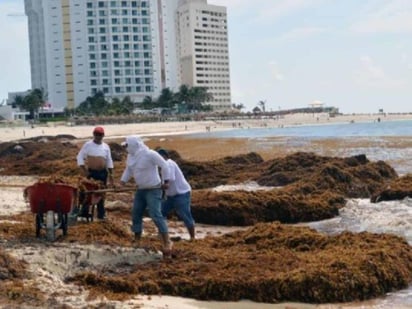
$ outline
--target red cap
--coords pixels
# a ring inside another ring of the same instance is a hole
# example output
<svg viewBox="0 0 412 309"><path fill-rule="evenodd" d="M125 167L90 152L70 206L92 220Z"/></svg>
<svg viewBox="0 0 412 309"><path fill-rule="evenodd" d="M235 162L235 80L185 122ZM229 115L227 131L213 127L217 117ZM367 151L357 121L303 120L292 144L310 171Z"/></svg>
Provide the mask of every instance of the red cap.
<svg viewBox="0 0 412 309"><path fill-rule="evenodd" d="M103 127L95 127L93 131L93 133L95 133L104 134L104 130Z"/></svg>

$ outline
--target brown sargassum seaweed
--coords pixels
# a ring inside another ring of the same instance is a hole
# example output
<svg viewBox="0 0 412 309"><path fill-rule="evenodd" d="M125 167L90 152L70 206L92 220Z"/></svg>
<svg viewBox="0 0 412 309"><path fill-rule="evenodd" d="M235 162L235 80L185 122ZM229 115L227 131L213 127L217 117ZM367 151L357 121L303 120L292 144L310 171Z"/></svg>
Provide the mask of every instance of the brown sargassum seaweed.
<svg viewBox="0 0 412 309"><path fill-rule="evenodd" d="M232 300L249 299L260 302L300 301L314 303L341 302L366 299L378 296L397 289L405 288L412 279L412 248L401 238L389 235L376 235L369 233L345 233L335 236L326 236L305 227L287 226L277 223L260 223L247 230L191 242L180 242L176 244L174 258L160 262L138 265L126 269L121 266L100 271L80 273L68 279L89 287L98 294L111 292L118 297L125 297L125 294L164 294L208 300Z"/></svg>
<svg viewBox="0 0 412 309"><path fill-rule="evenodd" d="M412 280L412 248L402 238L392 235L365 233L356 234L347 232L333 236L324 235L308 228L283 224L318 220L335 217L347 198L369 198L384 195L381 188L395 188L395 184L404 185L392 167L382 161L371 162L363 155L344 158L319 156L312 153L301 152L265 161L255 152L202 162L187 161L171 150L172 157L177 161L193 187L192 211L196 222L221 225L251 226L246 230L189 242L175 242L173 258L142 265L118 265L95 272L83 272L66 279L88 287L93 295L104 294L108 298L125 299L137 293L174 295L209 300L230 300L249 299L262 302L299 301L315 303L338 302L368 299L406 287ZM71 177L79 173L75 160L80 145L74 143L69 136L22 141L16 149L16 143L0 143L0 166L5 174ZM128 246L132 245L128 224L132 194L107 194L107 201L118 201L125 205L107 209L109 220L104 223L77 224L69 228L69 235L56 241ZM4 223L0 229L0 237L16 241L34 241L34 226ZM261 185L279 187L268 191L215 192L211 188L218 185L233 184L251 180ZM110 143L117 170L123 170L126 153L118 143ZM145 246L155 249L159 239L148 237L142 240ZM13 215L13 220L33 222L32 214Z"/></svg>
<svg viewBox="0 0 412 309"><path fill-rule="evenodd" d="M412 198L412 174L408 174L401 177L395 179L390 182L386 185L382 186L381 190L379 190L373 194L371 198L371 202L376 203L382 201L401 200L408 197Z"/></svg>
<svg viewBox="0 0 412 309"><path fill-rule="evenodd" d="M42 292L34 284L26 283L25 284L24 279L29 279L30 275L26 270L27 266L25 262L16 259L7 253L0 247L0 303L7 303L12 302L17 306L29 303L33 305L41 305L45 299Z"/></svg>

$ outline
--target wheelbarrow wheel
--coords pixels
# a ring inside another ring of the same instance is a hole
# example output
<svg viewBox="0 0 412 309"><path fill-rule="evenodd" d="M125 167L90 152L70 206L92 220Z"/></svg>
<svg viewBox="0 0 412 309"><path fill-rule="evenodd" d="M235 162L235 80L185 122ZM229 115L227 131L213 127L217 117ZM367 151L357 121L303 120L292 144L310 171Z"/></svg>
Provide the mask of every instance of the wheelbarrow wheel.
<svg viewBox="0 0 412 309"><path fill-rule="evenodd" d="M68 216L67 214L63 214L62 217L62 223L61 221L63 235L65 236L67 235L68 227Z"/></svg>
<svg viewBox="0 0 412 309"><path fill-rule="evenodd" d="M36 236L37 238L40 237L40 233L42 221L42 215L40 214L36 214L35 219Z"/></svg>
<svg viewBox="0 0 412 309"><path fill-rule="evenodd" d="M52 211L47 211L46 216L46 237L48 241L54 241L55 239L55 225L56 227L55 213Z"/></svg>
<svg viewBox="0 0 412 309"><path fill-rule="evenodd" d="M89 206L91 207L91 210L89 216L91 222L93 222L94 218L95 208L97 207L94 205Z"/></svg>

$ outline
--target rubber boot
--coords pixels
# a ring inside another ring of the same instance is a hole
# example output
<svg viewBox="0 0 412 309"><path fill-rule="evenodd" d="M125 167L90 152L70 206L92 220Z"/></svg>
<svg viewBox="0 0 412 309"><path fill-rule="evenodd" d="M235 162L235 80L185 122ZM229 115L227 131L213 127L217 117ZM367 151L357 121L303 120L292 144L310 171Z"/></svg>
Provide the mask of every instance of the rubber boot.
<svg viewBox="0 0 412 309"><path fill-rule="evenodd" d="M168 257L171 256L172 246L172 242L170 241L169 234L167 233L160 233L160 235L162 243L162 250L163 254L166 258L167 255Z"/></svg>
<svg viewBox="0 0 412 309"><path fill-rule="evenodd" d="M134 237L133 242L136 247L139 247L140 245L141 237L141 233L134 233Z"/></svg>
<svg viewBox="0 0 412 309"><path fill-rule="evenodd" d="M195 238L195 227L193 226L194 227L189 227L187 228L190 236L190 240L193 241Z"/></svg>

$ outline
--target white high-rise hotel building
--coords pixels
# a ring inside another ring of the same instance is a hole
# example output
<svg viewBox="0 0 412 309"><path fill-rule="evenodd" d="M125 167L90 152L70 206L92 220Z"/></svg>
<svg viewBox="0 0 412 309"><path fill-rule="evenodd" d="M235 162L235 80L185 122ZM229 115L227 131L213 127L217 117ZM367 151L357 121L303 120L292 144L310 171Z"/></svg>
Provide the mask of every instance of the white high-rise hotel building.
<svg viewBox="0 0 412 309"><path fill-rule="evenodd" d="M231 105L226 7L208 5L206 0L25 0L25 10L28 17L30 49L32 88L42 88L46 91L49 102L55 110L71 109L77 106L88 97L102 90L107 97L120 97L129 96L136 102L142 101L145 96L157 97L163 88L167 87L176 92L181 85L207 87L213 98L209 103L217 110L229 110Z"/></svg>

